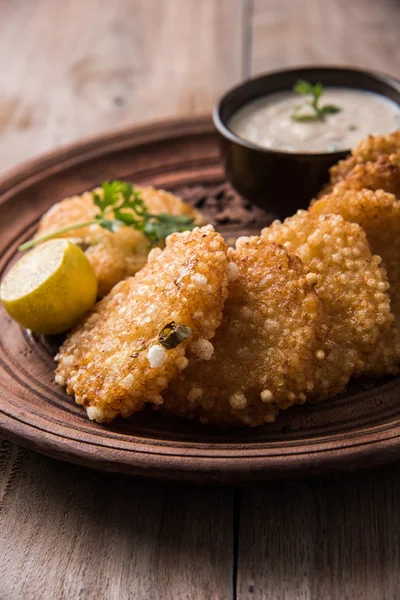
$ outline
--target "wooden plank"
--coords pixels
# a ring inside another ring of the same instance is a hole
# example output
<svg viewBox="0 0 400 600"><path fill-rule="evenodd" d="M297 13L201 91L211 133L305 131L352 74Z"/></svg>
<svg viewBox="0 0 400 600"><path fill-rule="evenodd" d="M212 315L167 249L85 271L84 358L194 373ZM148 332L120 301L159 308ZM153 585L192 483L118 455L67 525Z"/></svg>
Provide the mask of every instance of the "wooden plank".
<svg viewBox="0 0 400 600"><path fill-rule="evenodd" d="M12 3L2 0L0 4L0 72L5 83L0 94L0 169L8 167L34 154L90 134L156 118L209 112L220 93L242 77L244 66L243 45L245 0L112 0L21 0Z"/></svg>
<svg viewBox="0 0 400 600"><path fill-rule="evenodd" d="M195 487L190 485L153 482L98 472L49 459L21 449L3 441L0 445L0 598L10 600L35 600L42 598L92 600L162 599L175 600L212 598L226 600L232 599L232 494L229 489Z"/></svg>
<svg viewBox="0 0 400 600"><path fill-rule="evenodd" d="M381 70L395 76L400 76L400 54L398 40L398 34L400 27L400 4L391 0L382 0L378 3L374 0L304 0L300 3L289 0L253 0L253 13L251 70L254 74L273 69L302 64L337 64L359 66L371 69Z"/></svg>
<svg viewBox="0 0 400 600"><path fill-rule="evenodd" d="M241 495L238 551L237 600L313 600L319 598L330 600L344 599L353 600L391 600L398 597L400 586L400 488L399 483L400 465L370 472L294 483L272 483L258 490L244 490Z"/></svg>

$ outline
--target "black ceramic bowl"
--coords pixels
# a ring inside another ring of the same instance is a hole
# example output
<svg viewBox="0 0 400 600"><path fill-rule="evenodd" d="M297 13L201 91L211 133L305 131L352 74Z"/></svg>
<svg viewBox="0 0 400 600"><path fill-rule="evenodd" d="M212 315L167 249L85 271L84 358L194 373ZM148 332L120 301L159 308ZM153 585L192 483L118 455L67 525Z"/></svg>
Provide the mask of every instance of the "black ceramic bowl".
<svg viewBox="0 0 400 600"><path fill-rule="evenodd" d="M291 89L300 78L313 83L321 82L324 86L340 86L372 91L388 97L400 105L400 82L389 76L374 72L351 68L314 66L297 68L268 73L245 81L227 92L216 105L213 112L213 121L219 134L226 175L238 192L262 208L283 218L292 214L298 209L307 207L311 198L315 196L329 177L329 168L347 155L349 150L324 153L297 153L263 148L239 137L229 129L229 121L238 110L250 102L268 94Z"/></svg>

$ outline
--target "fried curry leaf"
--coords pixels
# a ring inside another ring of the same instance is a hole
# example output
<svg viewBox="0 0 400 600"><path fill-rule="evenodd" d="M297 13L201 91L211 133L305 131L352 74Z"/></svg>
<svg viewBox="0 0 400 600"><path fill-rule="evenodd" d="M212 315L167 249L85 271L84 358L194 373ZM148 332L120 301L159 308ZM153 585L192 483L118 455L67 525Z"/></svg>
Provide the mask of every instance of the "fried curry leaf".
<svg viewBox="0 0 400 600"><path fill-rule="evenodd" d="M168 350L177 347L181 343L187 339L192 335L192 329L189 327L172 321L164 327L159 334L158 343Z"/></svg>

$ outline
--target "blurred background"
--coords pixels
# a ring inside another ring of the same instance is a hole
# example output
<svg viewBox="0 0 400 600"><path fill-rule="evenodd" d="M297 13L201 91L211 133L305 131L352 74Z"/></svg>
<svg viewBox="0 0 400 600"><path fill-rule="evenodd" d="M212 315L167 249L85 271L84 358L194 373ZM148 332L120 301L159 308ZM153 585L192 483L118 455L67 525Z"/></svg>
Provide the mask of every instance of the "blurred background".
<svg viewBox="0 0 400 600"><path fill-rule="evenodd" d="M209 112L218 96L229 86L251 75L283 66L317 63L351 64L380 70L400 78L400 3L395 0L0 0L0 70L2 77L0 96L0 171L36 154L86 136L153 119Z"/></svg>

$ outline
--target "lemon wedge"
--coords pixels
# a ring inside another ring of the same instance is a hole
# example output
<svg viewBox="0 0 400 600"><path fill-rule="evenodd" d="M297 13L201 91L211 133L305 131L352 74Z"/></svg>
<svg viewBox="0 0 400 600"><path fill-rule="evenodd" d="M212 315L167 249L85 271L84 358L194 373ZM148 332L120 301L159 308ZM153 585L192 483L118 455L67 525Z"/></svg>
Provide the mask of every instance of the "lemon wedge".
<svg viewBox="0 0 400 600"><path fill-rule="evenodd" d="M0 298L7 313L22 326L37 333L54 334L64 332L75 326L95 302L97 293L97 280L90 262L80 248L66 239L54 239L43 243L22 257L7 273L0 286Z"/></svg>

